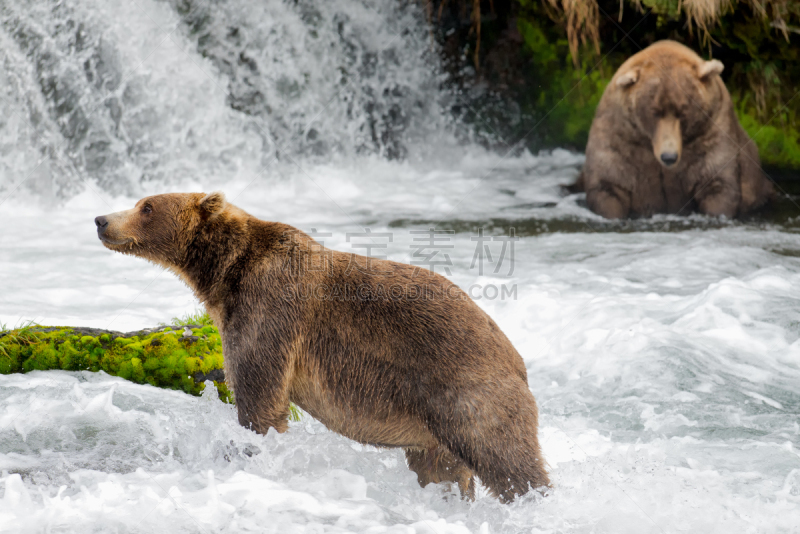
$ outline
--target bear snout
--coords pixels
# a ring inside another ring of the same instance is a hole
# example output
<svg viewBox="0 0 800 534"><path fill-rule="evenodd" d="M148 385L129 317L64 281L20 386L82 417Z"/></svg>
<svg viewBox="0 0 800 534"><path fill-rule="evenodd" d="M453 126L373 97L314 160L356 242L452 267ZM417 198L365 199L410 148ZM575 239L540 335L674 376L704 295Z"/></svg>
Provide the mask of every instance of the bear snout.
<svg viewBox="0 0 800 534"><path fill-rule="evenodd" d="M131 237L127 236L123 225L121 227L119 213L114 213L106 216L99 216L95 218L95 223L98 237L106 246L111 245L123 245L132 241Z"/></svg>
<svg viewBox="0 0 800 534"><path fill-rule="evenodd" d="M678 163L681 157L682 143L682 138L679 119L669 115L658 120L653 138L653 151L655 156L662 165L666 167L671 167Z"/></svg>

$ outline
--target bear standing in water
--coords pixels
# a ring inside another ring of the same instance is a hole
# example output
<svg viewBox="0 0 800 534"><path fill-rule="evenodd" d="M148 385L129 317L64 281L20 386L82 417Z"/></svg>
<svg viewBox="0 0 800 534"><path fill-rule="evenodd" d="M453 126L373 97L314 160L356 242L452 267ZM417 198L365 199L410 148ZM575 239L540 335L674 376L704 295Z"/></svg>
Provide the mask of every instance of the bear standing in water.
<svg viewBox="0 0 800 534"><path fill-rule="evenodd" d="M586 152L586 161L577 187L586 190L588 207L606 218L645 217L658 213L689 213L695 211L708 215L740 216L765 204L773 195L772 185L761 170L756 146L739 124L728 92L720 76L724 66L717 60L705 61L687 47L672 41L660 41L632 56L618 70L604 92L591 127Z"/></svg>
<svg viewBox="0 0 800 534"><path fill-rule="evenodd" d="M99 239L111 250L138 256L172 270L191 287L212 317L222 336L226 383L234 391L240 424L265 435L271 426L281 433L288 429L289 402L294 402L330 429L358 442L379 446L404 448L408 462L423 486L431 482L456 482L465 497L474 497L474 474L504 502L549 483L537 438L538 418L536 402L527 385L527 373L522 359L498 326L461 290L444 277L419 267L325 249L306 234L286 224L262 221L227 203L221 193L162 194L140 200L133 209L95 218Z"/></svg>

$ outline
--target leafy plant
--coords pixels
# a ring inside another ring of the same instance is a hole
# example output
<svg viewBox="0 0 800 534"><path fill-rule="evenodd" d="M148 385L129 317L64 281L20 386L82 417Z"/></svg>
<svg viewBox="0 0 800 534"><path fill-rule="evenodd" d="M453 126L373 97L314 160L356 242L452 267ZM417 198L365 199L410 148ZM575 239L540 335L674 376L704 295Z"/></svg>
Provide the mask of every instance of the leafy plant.
<svg viewBox="0 0 800 534"><path fill-rule="evenodd" d="M193 313L188 313L181 317L173 317L170 324L180 326L194 325L209 326L213 326L213 320L205 310L198 309ZM165 322L160 325L166 326Z"/></svg>

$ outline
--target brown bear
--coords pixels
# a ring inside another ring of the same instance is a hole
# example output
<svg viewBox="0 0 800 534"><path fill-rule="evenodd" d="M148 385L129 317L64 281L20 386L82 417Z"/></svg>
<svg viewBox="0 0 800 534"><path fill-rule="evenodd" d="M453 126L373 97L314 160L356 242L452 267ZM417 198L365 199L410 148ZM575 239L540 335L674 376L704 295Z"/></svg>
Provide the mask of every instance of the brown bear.
<svg viewBox="0 0 800 534"><path fill-rule="evenodd" d="M284 433L292 401L332 430L366 445L404 448L409 466L423 486L431 482L456 482L465 497L474 496L473 473L504 502L549 483L537 436L537 404L527 385L527 371L520 356L496 324L462 290L442 276L419 267L327 249L296 228L281 223L261 221L227 202L221 193L161 194L141 199L133 209L95 218L99 239L111 250L138 256L174 271L195 293L217 325L223 340L226 382L234 392L240 424L263 434L271 427Z"/></svg>
<svg viewBox="0 0 800 534"><path fill-rule="evenodd" d="M577 188L586 190L588 207L606 218L646 217L656 213L689 213L695 211L708 215L740 216L765 204L773 195L772 184L761 170L756 146L739 124L728 92L720 76L724 65L718 60L705 61L688 48L674 41L659 41L629 58L617 71L603 94L590 130L585 163Z"/></svg>

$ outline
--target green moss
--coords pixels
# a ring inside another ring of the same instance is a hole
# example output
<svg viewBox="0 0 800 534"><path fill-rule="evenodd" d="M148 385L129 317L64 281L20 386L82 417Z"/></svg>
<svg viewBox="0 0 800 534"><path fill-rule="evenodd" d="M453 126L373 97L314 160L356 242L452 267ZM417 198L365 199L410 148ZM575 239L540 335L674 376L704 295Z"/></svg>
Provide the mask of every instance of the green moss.
<svg viewBox="0 0 800 534"><path fill-rule="evenodd" d="M524 41L532 68L531 76L545 82L532 89L530 101L523 105L535 120L535 131L539 132L538 140L546 146L566 146L581 149L586 143L596 107L615 70L602 62L596 65L585 59L577 69L573 66L567 38L556 38L543 27L541 18L521 18L517 19L517 27Z"/></svg>
<svg viewBox="0 0 800 534"><path fill-rule="evenodd" d="M784 167L800 168L800 133L797 129L787 128L770 124L763 124L752 111L748 111L745 106L740 105L735 109L741 125L758 146L761 160L767 164Z"/></svg>
<svg viewBox="0 0 800 534"><path fill-rule="evenodd" d="M204 381L195 381L218 369L223 369L224 363L221 338L217 329L209 324L192 329L192 336L184 336L168 327L156 332L144 331L123 336L110 332L100 332L96 335L71 327L44 327L30 324L20 328L0 332L0 374L58 369L73 371L101 371L141 384L145 383L164 388L180 390L198 396L205 388ZM224 382L213 381L223 402L234 403L233 395ZM296 421L301 419L299 408L290 405L290 417Z"/></svg>
<svg viewBox="0 0 800 534"><path fill-rule="evenodd" d="M214 381L214 383L217 388L220 399L224 402L233 404L235 403L233 394L228 388L225 382L220 382ZM300 412L293 403L290 406L290 411L297 412L291 416L293 421L300 421L302 417Z"/></svg>

